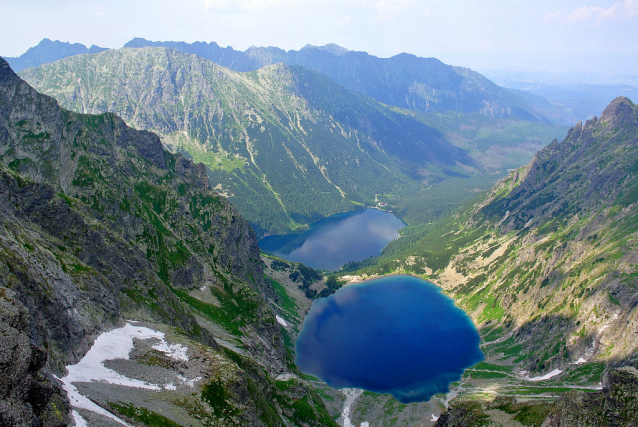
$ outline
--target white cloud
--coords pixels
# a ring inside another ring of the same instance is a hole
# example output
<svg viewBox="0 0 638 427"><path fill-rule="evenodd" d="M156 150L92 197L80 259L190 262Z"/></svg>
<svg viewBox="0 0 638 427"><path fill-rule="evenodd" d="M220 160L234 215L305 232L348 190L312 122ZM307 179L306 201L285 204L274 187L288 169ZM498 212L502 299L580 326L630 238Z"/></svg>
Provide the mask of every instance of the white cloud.
<svg viewBox="0 0 638 427"><path fill-rule="evenodd" d="M290 6L304 3L308 0L205 0L205 6L206 10L221 12L229 12L233 13L244 12L250 12L268 7L277 6Z"/></svg>
<svg viewBox="0 0 638 427"><path fill-rule="evenodd" d="M567 14L564 13L560 10L554 13L545 16L545 20L559 20L573 23L590 21L589 22L599 23L605 20L627 20L638 16L638 0L619 0L607 9L599 6L584 6L576 9Z"/></svg>

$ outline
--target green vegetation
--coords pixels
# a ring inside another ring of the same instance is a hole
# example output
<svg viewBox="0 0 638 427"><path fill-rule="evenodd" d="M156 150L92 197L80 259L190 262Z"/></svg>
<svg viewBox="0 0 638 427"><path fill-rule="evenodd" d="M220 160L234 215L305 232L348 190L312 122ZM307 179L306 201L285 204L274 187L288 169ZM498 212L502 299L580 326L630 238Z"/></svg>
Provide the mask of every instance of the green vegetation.
<svg viewBox="0 0 638 427"><path fill-rule="evenodd" d="M563 375L562 382L569 384L578 383L583 383L596 385L602 381L602 377L605 369L605 363L596 363L590 362L576 367L575 369L571 369Z"/></svg>
<svg viewBox="0 0 638 427"><path fill-rule="evenodd" d="M492 379L507 378L510 376L500 372L494 372L477 370L473 370L466 373L468 379Z"/></svg>
<svg viewBox="0 0 638 427"><path fill-rule="evenodd" d="M281 303L280 307L286 314L287 318L292 319L298 319L297 310L298 308L293 298L289 296L284 287L280 283L270 277L269 279L272 287L275 291Z"/></svg>
<svg viewBox="0 0 638 427"><path fill-rule="evenodd" d="M517 404L512 403L495 408L511 414L516 414L513 420L517 421L526 426L535 427L540 427L543 423L550 411L551 407L550 405L542 403L521 403Z"/></svg>
<svg viewBox="0 0 638 427"><path fill-rule="evenodd" d="M168 418L147 409L133 406L133 405L122 403L117 404L111 403L110 406L117 410L120 414L133 419L149 427L178 427L181 425L174 422Z"/></svg>
<svg viewBox="0 0 638 427"><path fill-rule="evenodd" d="M228 402L229 397L227 391L227 386L220 380L214 380L205 385L201 393L202 400L208 403L213 410L214 415L221 418L229 418L237 415L241 412L238 409Z"/></svg>
<svg viewBox="0 0 638 427"><path fill-rule="evenodd" d="M291 271L289 278L294 282L302 282L298 285L300 289L304 291L307 298L312 299L317 298L317 291L309 288L312 284L322 279L321 274L315 270L299 263L293 263L289 264Z"/></svg>
<svg viewBox="0 0 638 427"><path fill-rule="evenodd" d="M236 291L228 284L222 289L213 286L210 291L217 299L220 303L220 306L213 305L202 301L189 295L186 291L175 289L171 289L179 298L191 307L209 318L229 331L236 336L240 337L243 335L242 328L246 327L249 323L254 322L258 311L259 303L253 291L243 287Z"/></svg>
<svg viewBox="0 0 638 427"><path fill-rule="evenodd" d="M338 278L334 275L330 275L327 279L325 283L326 287L316 296L319 298L323 298L333 294L344 284L336 279Z"/></svg>
<svg viewBox="0 0 638 427"><path fill-rule="evenodd" d="M498 365L490 363L484 362L480 362L470 369L475 370L500 371L503 372L513 372L513 367L511 366Z"/></svg>
<svg viewBox="0 0 638 427"><path fill-rule="evenodd" d="M418 117L430 126L441 131L446 137L457 145L473 154L485 168L500 170L519 167L528 162L535 153L554 139L562 140L567 132L567 128L549 125L541 123L511 119L496 119L477 113L464 114L455 112L443 113L421 113Z"/></svg>

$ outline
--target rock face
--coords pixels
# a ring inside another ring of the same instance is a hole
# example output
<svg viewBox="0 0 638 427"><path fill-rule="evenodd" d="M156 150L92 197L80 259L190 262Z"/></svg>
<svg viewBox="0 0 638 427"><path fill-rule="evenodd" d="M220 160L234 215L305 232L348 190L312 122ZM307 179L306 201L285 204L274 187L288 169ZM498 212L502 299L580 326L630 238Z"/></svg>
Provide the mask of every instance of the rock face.
<svg viewBox="0 0 638 427"><path fill-rule="evenodd" d="M15 299L15 293L5 288L0 288L0 425L5 426L30 425L50 427L68 425L70 422L68 401L50 375L43 370L47 357L46 352L41 348L34 346L29 340L29 314L25 306Z"/></svg>
<svg viewBox="0 0 638 427"><path fill-rule="evenodd" d="M568 393L560 399L548 417L548 421L544 425L548 427L595 426L638 426L638 370L632 366L625 366L610 371L608 383L601 392L593 393L586 393L579 391L573 391Z"/></svg>
<svg viewBox="0 0 638 427"><path fill-rule="evenodd" d="M166 47L197 55L234 70L241 71L252 71L264 66L281 62L290 65L300 65L326 75L347 89L359 94L371 97L383 103L417 111L432 112L454 111L466 113L477 112L493 117L513 117L534 121L547 121L529 102L493 83L478 73L466 68L449 66L434 58L422 58L404 53L385 59L376 57L363 52L350 51L335 45L320 47L309 45L298 51L287 51L272 47L252 47L244 52L236 51L231 48L222 48L215 43L154 42L136 37L124 47Z"/></svg>
<svg viewBox="0 0 638 427"><path fill-rule="evenodd" d="M588 426L596 427L627 426L638 426L638 370L632 366L624 366L612 370L609 374L604 389L598 392L570 391L551 404L540 404L531 402L515 404L513 399L501 398L488 403L472 402L460 402L451 406L448 411L441 415L435 425L439 427L461 427L479 425L492 425L492 420L500 425L510 425L497 423L504 416L519 414L510 421L511 425L535 425L546 427L565 427ZM527 422L521 424L518 420ZM526 414L525 418L519 415ZM533 413L535 417L529 417Z"/></svg>
<svg viewBox="0 0 638 427"><path fill-rule="evenodd" d="M552 218L556 219L594 210L598 207L607 206L617 200L620 195L626 195L634 183L631 179L635 160L636 132L638 128L638 111L629 99L620 97L614 100L604 111L600 117L575 125L561 143L555 141L537 154L534 160L526 168L519 184L503 197L497 197L481 210L487 215L498 215L502 221L501 226L504 231L533 227ZM507 218L502 217L509 211ZM625 200L630 204L633 200Z"/></svg>
<svg viewBox="0 0 638 427"><path fill-rule="evenodd" d="M205 59L166 48L129 48L75 57L25 71L22 76L38 90L57 99L64 107L80 113L98 114L109 111L118 114L131 126L158 132L166 146L205 163L210 169L210 177L216 189L228 197L252 223L259 235L280 233L304 226L328 215L373 203L376 193L413 193L449 175L467 174L476 163L466 152L452 145L437 131L409 114L395 111L372 100L352 94L323 75L297 66L271 65L250 73L239 73L221 67Z"/></svg>
<svg viewBox="0 0 638 427"><path fill-rule="evenodd" d="M42 337L54 330L66 336L55 340L66 359L81 341L90 340L91 330L77 334L83 311L75 299L92 301L85 314L89 325L94 325L95 308L101 313L98 318L117 322L123 309L120 305L130 306L138 293L156 301L158 316L195 334L198 328L193 318L184 313L166 284L178 287L208 286L220 283L220 276L225 273L238 281L254 281L256 287L263 286L258 247L249 226L228 203L210 190L203 165L197 166L180 156L166 156L158 137L148 132L131 130L115 115L96 117L73 115L59 108L53 99L41 96L22 81L3 63L0 92L2 97L0 151L3 163L35 183L25 183L5 171L4 177L7 218L18 217L28 223L23 225L43 234L46 251L34 244L33 255L22 244L7 262L37 257L45 268L38 274L28 267L25 274L33 280L18 276L11 265L4 280L11 287L23 287L21 295L33 294L30 283L37 283L36 289L53 289L24 302L38 318L42 316ZM67 315L66 327L56 328L46 324L48 318L58 323ZM50 292L60 293L58 305L50 302ZM56 266L59 271L51 278L47 277ZM17 231L11 234L18 241L22 240ZM189 244L181 244L182 239L192 237ZM8 222L5 229L16 225ZM86 287L93 292L79 291Z"/></svg>
<svg viewBox="0 0 638 427"><path fill-rule="evenodd" d="M37 419L68 421L68 407L58 387L46 379L51 372L61 376L65 365L76 363L87 352L97 335L131 319L162 324L222 366L232 366L233 377L221 377L214 385L224 398L220 403L203 390L196 405L204 405L202 411L215 412L214 404L239 408L232 415L237 424L263 425L264 418L274 425L283 425L287 412L293 420L299 415L292 408L297 398L275 386L274 376L294 367L266 298L278 300L265 278L256 239L251 227L225 199L211 189L204 166L163 150L160 138L150 132L133 130L114 114L95 116L77 114L61 109L55 100L36 92L12 72L7 63L0 59L0 286L29 311L28 321L22 308L9 324L11 341L5 347L19 353L15 372L27 372L34 380L25 385L20 377L11 376L12 365L3 365L3 389L18 425L39 425ZM294 392L308 396L304 411L308 424L319 425L324 409L319 399L300 381ZM139 415L139 411L119 405L114 396L106 397L103 403L123 410L123 416ZM212 335L220 335L234 343L230 350L220 349ZM39 407L29 406L36 394ZM59 410L51 416L51 404Z"/></svg>

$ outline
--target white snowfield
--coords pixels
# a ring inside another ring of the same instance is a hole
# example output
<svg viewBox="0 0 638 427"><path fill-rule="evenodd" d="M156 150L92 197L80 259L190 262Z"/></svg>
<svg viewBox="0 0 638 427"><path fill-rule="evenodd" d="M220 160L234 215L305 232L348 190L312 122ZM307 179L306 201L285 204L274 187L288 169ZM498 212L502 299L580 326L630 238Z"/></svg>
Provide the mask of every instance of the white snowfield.
<svg viewBox="0 0 638 427"><path fill-rule="evenodd" d="M276 316L276 321L281 325L284 327L286 327L288 326L287 323L281 316L277 315Z"/></svg>
<svg viewBox="0 0 638 427"><path fill-rule="evenodd" d="M73 383L100 382L111 384L159 391L163 388L158 385L135 379L129 378L105 366L104 362L108 360L124 359L128 361L130 352L134 349L133 339L137 338L142 340L153 339L160 341L151 347L178 361L188 361L187 348L179 344L168 344L165 339L165 333L127 323L124 327L101 334L87 353L77 364L66 367L68 372L66 376L60 379L73 407L79 409L84 409L107 417L123 425L128 426L126 422L96 404L79 392ZM72 413L77 426L87 426L86 422L75 409ZM191 380L180 377L182 381L192 387L199 377ZM175 391L176 387L172 384L168 384L163 389Z"/></svg>
<svg viewBox="0 0 638 427"><path fill-rule="evenodd" d="M563 371L559 369L556 369L542 376L535 377L531 377L531 378L526 376L525 379L528 381L542 381L547 380L556 376L562 373Z"/></svg>
<svg viewBox="0 0 638 427"><path fill-rule="evenodd" d="M336 421L343 427L356 427L351 421L349 417L350 412L350 408L354 403L359 396L365 391L361 389L351 388L344 388L339 390L346 395L346 399L344 402L344 406L342 410L341 417ZM359 427L369 427L369 423L364 421L360 425Z"/></svg>

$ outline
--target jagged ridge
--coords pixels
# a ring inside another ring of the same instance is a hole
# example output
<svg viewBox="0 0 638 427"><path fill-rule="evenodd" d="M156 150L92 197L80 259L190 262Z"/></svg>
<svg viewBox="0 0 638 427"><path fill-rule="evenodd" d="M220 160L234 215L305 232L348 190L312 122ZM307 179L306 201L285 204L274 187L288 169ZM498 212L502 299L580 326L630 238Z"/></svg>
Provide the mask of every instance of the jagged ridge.
<svg viewBox="0 0 638 427"><path fill-rule="evenodd" d="M434 58L423 58L404 53L386 59L376 57L365 52L348 51L335 45L328 45L324 47L307 46L298 51L287 51L274 47L252 47L242 53L231 48L222 48L215 43L196 42L191 44L180 42L158 42L136 38L127 43L124 47L168 47L187 53L196 54L228 68L239 71L253 71L264 66L281 62L290 65L300 65L326 75L347 89L359 94L371 97L383 103L417 111L440 112L444 111L477 112L493 117L513 117L535 121L547 121L532 105L521 97L499 87L478 73L466 68L449 66Z"/></svg>

